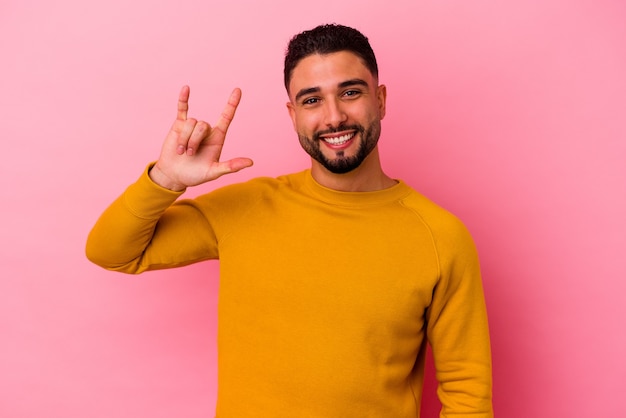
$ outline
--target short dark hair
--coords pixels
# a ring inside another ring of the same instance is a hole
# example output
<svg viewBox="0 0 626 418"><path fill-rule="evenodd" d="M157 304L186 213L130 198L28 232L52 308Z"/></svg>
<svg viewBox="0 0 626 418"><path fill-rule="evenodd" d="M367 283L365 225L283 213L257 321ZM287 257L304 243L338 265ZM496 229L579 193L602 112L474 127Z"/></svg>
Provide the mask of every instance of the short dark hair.
<svg viewBox="0 0 626 418"><path fill-rule="evenodd" d="M365 65L374 77L378 78L378 68L376 59L367 37L357 30L346 26L335 24L324 24L298 34L293 37L289 42L285 56L284 67L284 79L285 87L289 92L289 84L294 69L301 60L312 54L328 54L341 51L349 51L354 53L362 59Z"/></svg>

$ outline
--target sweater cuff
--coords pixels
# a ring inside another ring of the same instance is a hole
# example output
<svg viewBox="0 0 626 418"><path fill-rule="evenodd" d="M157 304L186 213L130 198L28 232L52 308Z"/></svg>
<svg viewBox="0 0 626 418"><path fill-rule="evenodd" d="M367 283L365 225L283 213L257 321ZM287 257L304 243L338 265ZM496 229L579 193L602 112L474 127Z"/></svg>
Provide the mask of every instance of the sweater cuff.
<svg viewBox="0 0 626 418"><path fill-rule="evenodd" d="M138 180L127 188L124 194L124 202L128 209L135 215L144 219L154 219L159 218L166 209L180 196L185 192L177 192L164 188L155 183L149 176L149 170L156 164L153 162L148 165Z"/></svg>

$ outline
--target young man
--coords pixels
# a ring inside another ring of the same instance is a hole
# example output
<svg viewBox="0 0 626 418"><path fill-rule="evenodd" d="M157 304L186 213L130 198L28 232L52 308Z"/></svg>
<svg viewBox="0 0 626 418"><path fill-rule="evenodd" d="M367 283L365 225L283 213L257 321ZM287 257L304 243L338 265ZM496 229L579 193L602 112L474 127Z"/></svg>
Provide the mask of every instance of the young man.
<svg viewBox="0 0 626 418"><path fill-rule="evenodd" d="M285 84L289 97L287 107L302 146L311 157L311 169L277 178L261 178L221 188L192 200L176 200L185 189L249 167L253 162L245 157L220 162L220 152L242 93L234 90L216 126L187 117L189 88L181 89L177 118L166 138L159 159L105 211L90 234L87 245L88 258L107 269L129 273L180 266L208 259L219 259L221 271L218 322L218 417L325 417L415 417L419 415L426 343L432 344L443 417L491 417L491 363L487 320L477 256L471 237L459 220L398 180L387 177L380 164L377 144L385 111L386 87L378 84L378 71L374 54L366 38L355 29L337 25L324 25L293 37L285 58Z"/></svg>

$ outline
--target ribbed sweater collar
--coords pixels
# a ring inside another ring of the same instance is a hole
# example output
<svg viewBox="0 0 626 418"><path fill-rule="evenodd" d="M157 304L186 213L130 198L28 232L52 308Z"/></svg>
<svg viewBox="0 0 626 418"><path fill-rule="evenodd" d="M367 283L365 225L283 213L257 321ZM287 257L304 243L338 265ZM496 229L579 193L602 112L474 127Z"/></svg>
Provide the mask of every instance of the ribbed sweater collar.
<svg viewBox="0 0 626 418"><path fill-rule="evenodd" d="M334 190L321 185L311 176L311 171L307 169L301 173L304 189L314 197L320 200L333 205L348 207L379 206L396 202L403 199L411 193L412 189L400 179L396 185L389 188L377 191L363 192L347 192Z"/></svg>

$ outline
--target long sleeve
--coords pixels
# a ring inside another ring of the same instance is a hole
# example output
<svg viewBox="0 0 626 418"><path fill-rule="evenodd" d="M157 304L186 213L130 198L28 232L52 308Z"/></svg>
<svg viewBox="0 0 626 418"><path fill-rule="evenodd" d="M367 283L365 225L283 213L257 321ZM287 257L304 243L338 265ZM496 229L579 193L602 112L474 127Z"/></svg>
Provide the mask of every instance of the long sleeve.
<svg viewBox="0 0 626 418"><path fill-rule="evenodd" d="M478 260L473 241L463 225L459 223L447 233L435 238L440 260L440 279L434 290L433 301L428 311L428 337L432 348L438 383L438 395L442 405L441 417L449 418L472 417L489 418L493 416L491 397L492 393L492 378L490 344L486 310Z"/></svg>
<svg viewBox="0 0 626 418"><path fill-rule="evenodd" d="M138 273L148 270L175 267L206 259L217 257L216 251L211 251L210 243L215 241L205 218L192 201L182 201L174 203L181 194L164 189L152 182L148 175L149 166L137 181L133 184L104 211L89 234L86 246L86 253L89 260L107 269L128 273Z"/></svg>

